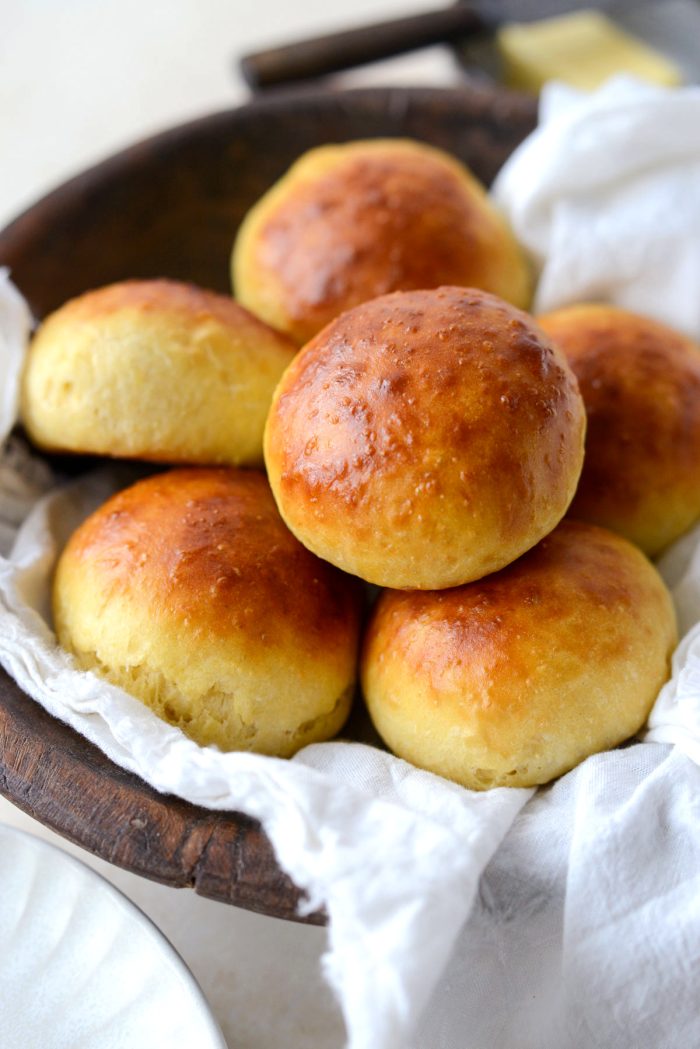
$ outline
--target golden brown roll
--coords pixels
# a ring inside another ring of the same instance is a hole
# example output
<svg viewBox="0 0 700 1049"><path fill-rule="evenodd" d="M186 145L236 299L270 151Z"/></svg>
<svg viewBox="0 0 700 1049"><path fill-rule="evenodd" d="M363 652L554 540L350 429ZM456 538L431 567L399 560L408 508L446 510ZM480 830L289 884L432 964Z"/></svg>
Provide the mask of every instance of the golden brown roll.
<svg viewBox="0 0 700 1049"><path fill-rule="evenodd" d="M563 351L578 378L588 417L585 460L581 481L570 511L572 516L613 529L639 545L650 556L656 555L700 518L700 347L665 325L612 306L587 304L566 308L538 318L538 322Z"/></svg>
<svg viewBox="0 0 700 1049"><path fill-rule="evenodd" d="M503 567L541 539L563 517L575 490L582 465L585 415L575 379L565 361L527 315L481 290L451 288L399 293L378 298L342 315L306 346L290 365L277 389L266 428L265 456L270 482L284 520L301 541L319 556L370 582L395 588L436 589L458 585Z"/></svg>
<svg viewBox="0 0 700 1049"><path fill-rule="evenodd" d="M669 595L657 571L633 545L605 529L567 519L532 551L502 571L477 582L445 592L386 592L380 597L366 634L361 669L364 693L374 725L393 752L408 761L474 789L542 784L565 772L591 754L619 744L640 729L669 670L669 659L676 641L675 616Z"/></svg>
<svg viewBox="0 0 700 1049"><path fill-rule="evenodd" d="M305 744L329 738L341 729L350 708L356 674L359 598L356 583L315 558L293 538L280 520L265 478L257 472L202 468L176 470L146 479L112 497L74 532L59 561L54 584L54 622L60 644L76 655L79 664L125 689L201 744L288 757Z"/></svg>
<svg viewBox="0 0 700 1049"><path fill-rule="evenodd" d="M454 158L426 144L400 139L380 139L321 147L306 153L249 213L239 231L231 261L235 294L245 306L302 344L343 311L390 291L430 288L446 284L480 287L524 308L529 304L531 280L527 264L503 217L493 208L481 184Z"/></svg>
<svg viewBox="0 0 700 1049"><path fill-rule="evenodd" d="M177 463L261 465L262 461L262 434L274 387L296 350L292 343L225 296L168 280L122 282L74 298L45 320L30 346L23 379L21 414L31 439L42 448Z"/></svg>

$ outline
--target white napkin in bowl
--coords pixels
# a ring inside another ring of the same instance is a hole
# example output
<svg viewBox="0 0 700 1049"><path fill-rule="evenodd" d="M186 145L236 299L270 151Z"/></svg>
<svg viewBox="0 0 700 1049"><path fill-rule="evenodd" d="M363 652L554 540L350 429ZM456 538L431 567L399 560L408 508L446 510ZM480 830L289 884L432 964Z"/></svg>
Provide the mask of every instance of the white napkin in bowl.
<svg viewBox="0 0 700 1049"><path fill-rule="evenodd" d="M537 792L503 789L477 795L357 742L316 744L290 762L199 747L120 690L73 668L70 658L56 647L48 618L49 577L56 553L75 524L125 478L111 468L40 500L23 526L9 558L0 558L0 661L29 694L153 786L214 809L237 809L261 820L284 869L309 893L311 906L325 905L330 915L330 950L323 964L347 1019L348 1049L409 1049L682 1049L699 1043L696 967L700 952L700 768L700 626L692 626L700 615L700 527L669 550L662 563L687 634L678 652L673 677L654 708L647 742L592 758L552 787ZM0 382L8 382L3 353L22 354L27 325L18 323L0 351ZM549 159L564 169L566 159Z"/></svg>
<svg viewBox="0 0 700 1049"><path fill-rule="evenodd" d="M547 84L541 96L539 127L511 156L493 184L492 195L508 218L520 242L528 249L540 272L534 307L537 314L576 302L605 301L656 318L700 340L700 86L669 90L619 76L590 96L560 83Z"/></svg>
<svg viewBox="0 0 700 1049"><path fill-rule="evenodd" d="M31 455L25 443L16 437L8 438L18 413L20 376L24 359L24 348L32 326L32 317L27 304L10 280L8 271L0 267L0 444L3 448L0 458L0 555L9 554L17 529L41 494L50 488L53 482L51 472L46 463Z"/></svg>

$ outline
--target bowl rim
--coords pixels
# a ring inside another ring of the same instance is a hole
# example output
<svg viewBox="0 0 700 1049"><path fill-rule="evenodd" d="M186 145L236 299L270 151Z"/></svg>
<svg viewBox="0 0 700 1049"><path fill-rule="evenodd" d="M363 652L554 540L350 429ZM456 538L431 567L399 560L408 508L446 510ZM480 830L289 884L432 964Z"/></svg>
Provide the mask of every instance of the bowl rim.
<svg viewBox="0 0 700 1049"><path fill-rule="evenodd" d="M243 118L255 114L275 113L306 107L336 106L344 102L350 105L382 99L390 112L401 112L408 105L420 105L439 100L456 108L468 98L482 103L484 112L513 107L535 118L538 101L531 96L502 87L479 83L457 87L395 85L336 89L313 87L299 87L266 92L239 105L219 109L139 138L62 181L27 205L0 230L0 254L19 236L24 234L26 224L35 224L37 211L41 210L42 216L49 219L51 212L79 202L84 195L102 184L107 177L117 177L121 171L127 171L144 151L157 147L171 150L194 135L205 135L220 125L224 127L234 116Z"/></svg>

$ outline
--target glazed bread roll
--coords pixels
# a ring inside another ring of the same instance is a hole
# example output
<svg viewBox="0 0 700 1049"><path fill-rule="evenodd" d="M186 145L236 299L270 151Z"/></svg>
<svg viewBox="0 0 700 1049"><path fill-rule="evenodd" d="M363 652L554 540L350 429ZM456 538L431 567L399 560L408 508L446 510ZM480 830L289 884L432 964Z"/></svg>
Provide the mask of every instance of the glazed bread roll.
<svg viewBox="0 0 700 1049"><path fill-rule="evenodd" d="M659 553L700 518L700 347L665 325L612 306L587 304L562 309L539 318L538 322L563 351L578 378L588 417L585 460L581 481L571 509L572 516L609 527L636 543L651 557Z"/></svg>
<svg viewBox="0 0 700 1049"><path fill-rule="evenodd" d="M575 378L564 360L528 316L493 296L475 289L450 288L396 293L369 302L341 316L307 345L293 361L276 391L265 434L265 456L270 482L283 518L297 537L318 556L372 583L393 588L437 589L459 585L501 568L535 544L562 518L574 493L582 465L585 417Z"/></svg>
<svg viewBox="0 0 700 1049"><path fill-rule="evenodd" d="M379 599L365 637L361 671L364 692L375 727L393 752L416 765L442 775L472 789L543 784L570 769L590 754L615 746L635 733L644 723L658 691L669 675L669 659L677 638L673 606L661 578L642 553L621 537L595 526L566 520L533 550L502 571L477 582L447 591L427 593L385 592Z"/></svg>
<svg viewBox="0 0 700 1049"><path fill-rule="evenodd" d="M530 303L531 280L527 264L503 217L493 208L481 184L454 158L426 144L400 139L380 139L321 147L306 153L251 211L243 223L234 246L232 272L235 294L245 306L302 344L343 311L387 292L435 287L445 283L486 289L523 308Z"/></svg>
<svg viewBox="0 0 700 1049"><path fill-rule="evenodd" d="M262 461L262 434L274 387L296 350L292 343L225 296L168 280L128 281L89 292L67 303L43 322L30 347L23 378L21 412L24 425L34 443L46 449L179 463L260 465Z"/></svg>
<svg viewBox="0 0 700 1049"><path fill-rule="evenodd" d="M74 654L80 667L97 673L125 689L200 744L288 757L305 744L329 738L341 729L351 705L356 670L360 604L356 583L315 558L288 533L279 517L264 476L256 472L206 468L176 470L145 479L111 498L74 533L60 558L54 584L54 622L60 644Z"/></svg>

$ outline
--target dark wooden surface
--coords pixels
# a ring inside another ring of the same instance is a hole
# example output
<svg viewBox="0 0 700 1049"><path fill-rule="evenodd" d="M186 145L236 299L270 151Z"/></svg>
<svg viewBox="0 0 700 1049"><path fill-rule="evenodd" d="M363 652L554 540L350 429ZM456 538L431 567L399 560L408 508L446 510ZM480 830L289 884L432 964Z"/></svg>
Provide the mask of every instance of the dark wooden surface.
<svg viewBox="0 0 700 1049"><path fill-rule="evenodd" d="M118 866L173 887L191 887L204 896L282 918L295 919L300 893L276 865L271 846L257 823L238 813L215 813L170 796L159 794L137 777L112 763L93 745L39 707L0 668L0 792L33 817L70 840ZM324 917L318 914L306 920L322 925Z"/></svg>
<svg viewBox="0 0 700 1049"><path fill-rule="evenodd" d="M464 2L409 16L324 35L287 44L244 56L240 63L241 71L247 83L255 90L312 79L435 44L459 41L488 31L489 23L479 12Z"/></svg>
<svg viewBox="0 0 700 1049"><path fill-rule="evenodd" d="M170 276L227 292L229 255L235 230L247 209L301 152L319 143L388 135L410 136L441 146L467 162L481 179L489 183L509 153L535 124L533 101L501 92L392 88L339 93L317 92L282 94L178 128L136 146L65 184L31 208L0 234L0 265L7 265L38 318L80 292L122 278ZM295 919L299 892L277 866L269 842L255 822L237 813L218 814L155 792L135 776L115 766L90 743L45 713L0 669L0 792L42 823L110 862L170 886L188 886L204 896L282 918ZM323 914L303 919L321 924Z"/></svg>

